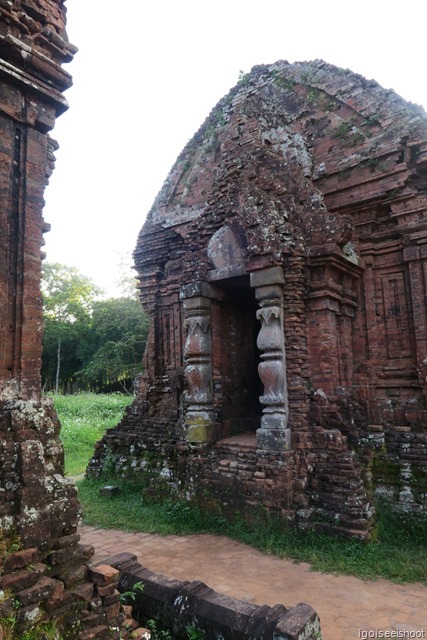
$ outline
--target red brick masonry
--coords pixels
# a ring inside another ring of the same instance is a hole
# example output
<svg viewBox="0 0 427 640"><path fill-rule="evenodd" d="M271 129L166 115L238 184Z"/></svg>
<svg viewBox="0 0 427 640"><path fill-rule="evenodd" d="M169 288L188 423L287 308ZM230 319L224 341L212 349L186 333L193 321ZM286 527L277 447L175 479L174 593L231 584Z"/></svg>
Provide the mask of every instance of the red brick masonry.
<svg viewBox="0 0 427 640"><path fill-rule="evenodd" d="M372 494L375 489L409 511L425 512L427 491L426 425L427 321L425 309L427 249L427 121L425 111L362 77L319 61L254 67L218 104L175 163L142 228L135 252L142 301L152 320L138 397L119 427L110 431L96 450L88 472L97 475L107 449L123 472L153 472L187 495L252 512L265 507L290 519L365 537L372 518Z"/></svg>

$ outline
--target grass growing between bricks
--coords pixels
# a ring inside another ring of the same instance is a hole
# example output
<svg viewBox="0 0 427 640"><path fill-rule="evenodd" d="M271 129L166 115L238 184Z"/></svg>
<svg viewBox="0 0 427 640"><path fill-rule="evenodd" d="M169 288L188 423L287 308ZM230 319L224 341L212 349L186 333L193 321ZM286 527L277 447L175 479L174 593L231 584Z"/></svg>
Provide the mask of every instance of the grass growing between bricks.
<svg viewBox="0 0 427 640"><path fill-rule="evenodd" d="M395 514L387 504L379 504L376 530L373 543L367 544L354 540L339 539L312 531L306 532L295 529L284 530L283 524L265 515L263 525L252 526L246 523L237 515L233 523L228 522L220 515L211 514L194 504L181 502L170 499L158 500L144 498L142 485L115 478L105 478L101 481L83 480L78 482L84 523L92 526L164 534L176 534L209 533L226 535L268 553L310 563L314 570L352 575L365 579L385 578L397 582L421 582L427 585L427 524L407 516ZM95 442L101 438L106 429L117 425L132 397L119 395L80 394L75 396L54 396L54 402L62 424L61 436L64 444L67 474L75 476L83 473L92 454ZM99 493L100 487L110 483L119 485L121 490L118 496L102 497Z"/></svg>

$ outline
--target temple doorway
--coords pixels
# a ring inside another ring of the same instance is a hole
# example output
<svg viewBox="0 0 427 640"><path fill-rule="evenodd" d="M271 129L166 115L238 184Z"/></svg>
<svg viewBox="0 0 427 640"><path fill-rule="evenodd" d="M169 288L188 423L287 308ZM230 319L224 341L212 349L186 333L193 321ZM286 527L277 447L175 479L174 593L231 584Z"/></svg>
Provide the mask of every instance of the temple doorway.
<svg viewBox="0 0 427 640"><path fill-rule="evenodd" d="M217 399L221 398L219 412L224 437L246 432L255 432L260 426L262 410L259 398L263 393L263 386L258 374L259 352L256 341L261 323L256 319L257 303L253 290L250 286L249 274L239 276L214 283L222 290L221 299L213 316L213 334L214 344L221 346L213 349L213 370L214 388L218 389Z"/></svg>

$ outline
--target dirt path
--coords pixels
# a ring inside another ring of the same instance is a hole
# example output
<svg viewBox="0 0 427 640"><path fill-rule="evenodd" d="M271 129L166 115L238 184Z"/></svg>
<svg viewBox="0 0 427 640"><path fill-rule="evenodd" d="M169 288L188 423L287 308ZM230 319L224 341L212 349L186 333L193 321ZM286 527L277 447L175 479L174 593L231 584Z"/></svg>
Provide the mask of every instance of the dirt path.
<svg viewBox="0 0 427 640"><path fill-rule="evenodd" d="M258 604L293 606L299 602L308 603L316 609L320 617L323 636L323 640L350 640L365 637L362 632L402 630L407 632L387 637L418 638L427 638L427 587L420 584L399 585L383 580L373 582L360 580L356 578L311 572L307 563L299 564L262 553L248 546L224 537L209 535L175 536L162 537L156 534L132 533L81 526L81 542L95 546L97 561L122 550L135 553L140 563L149 569L172 578L190 580L201 580L218 592Z"/></svg>

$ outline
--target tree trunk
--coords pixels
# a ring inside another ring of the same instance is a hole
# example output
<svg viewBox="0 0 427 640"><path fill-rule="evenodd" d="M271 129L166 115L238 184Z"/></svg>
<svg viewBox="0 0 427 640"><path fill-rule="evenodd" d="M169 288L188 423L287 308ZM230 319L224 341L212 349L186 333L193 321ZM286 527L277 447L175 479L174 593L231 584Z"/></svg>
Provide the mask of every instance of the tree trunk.
<svg viewBox="0 0 427 640"><path fill-rule="evenodd" d="M60 374L61 354L61 338L60 336L58 340L57 357L56 377L55 380L55 393L59 394L59 380Z"/></svg>

